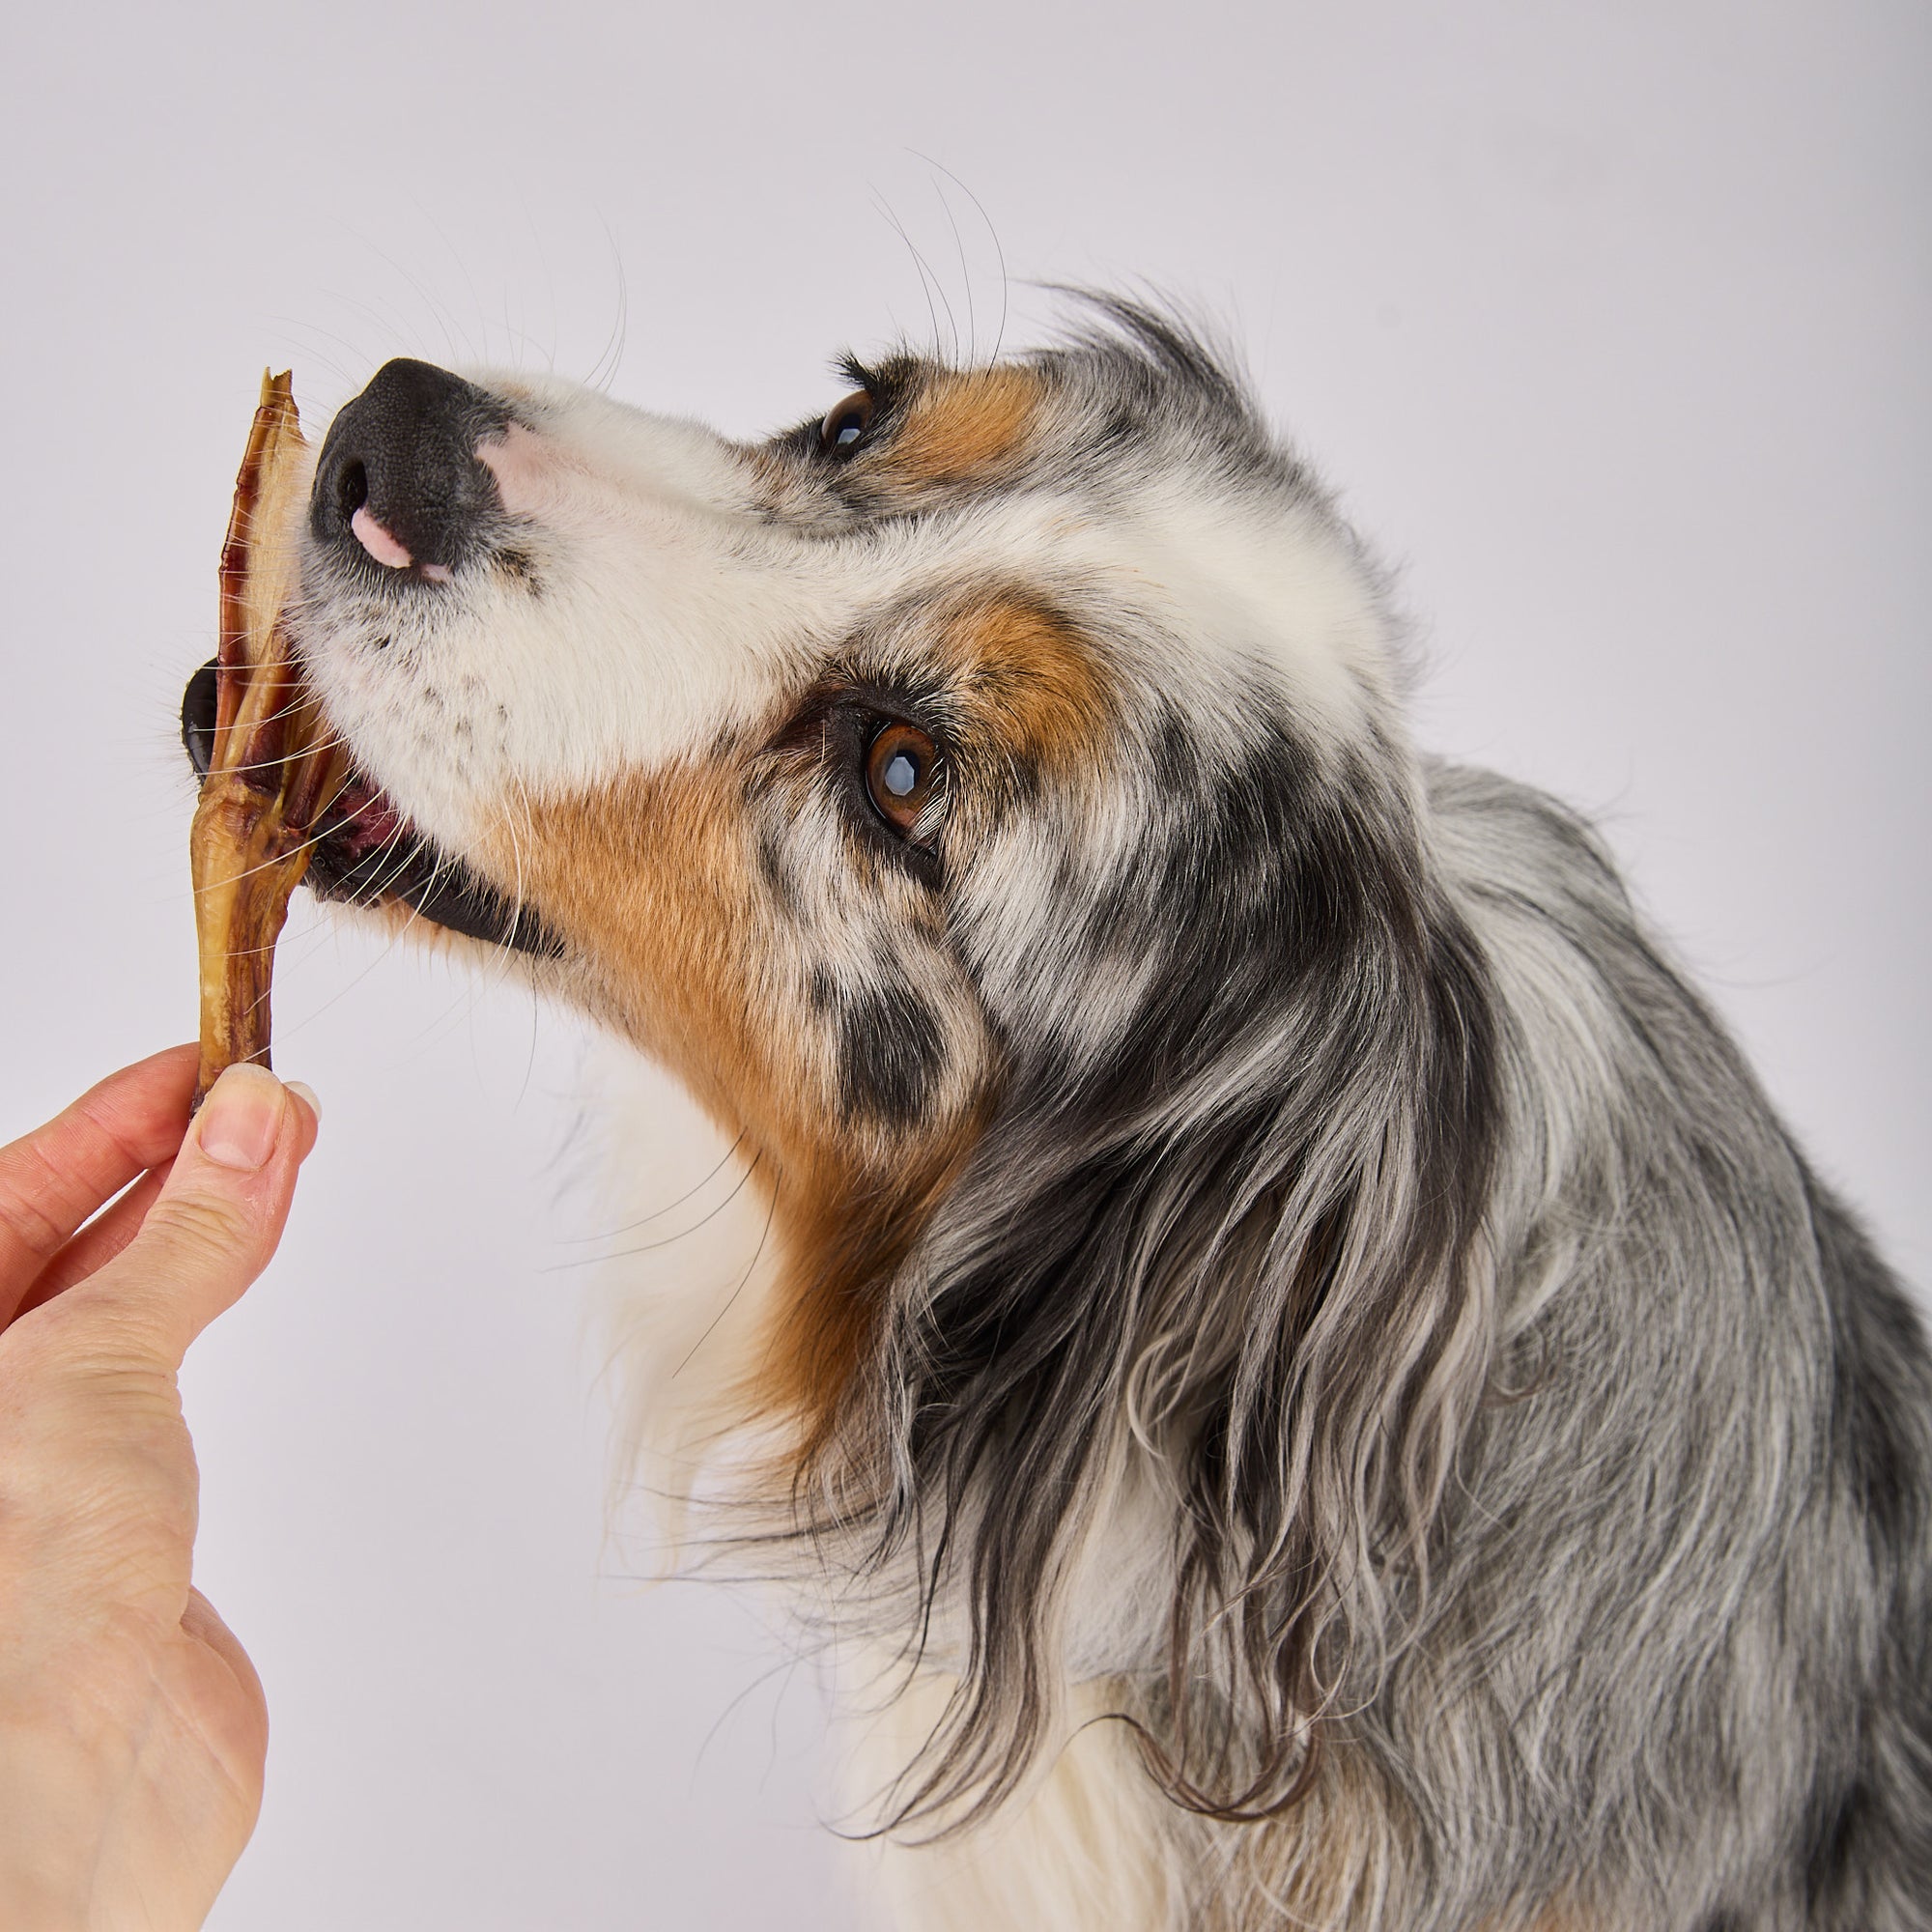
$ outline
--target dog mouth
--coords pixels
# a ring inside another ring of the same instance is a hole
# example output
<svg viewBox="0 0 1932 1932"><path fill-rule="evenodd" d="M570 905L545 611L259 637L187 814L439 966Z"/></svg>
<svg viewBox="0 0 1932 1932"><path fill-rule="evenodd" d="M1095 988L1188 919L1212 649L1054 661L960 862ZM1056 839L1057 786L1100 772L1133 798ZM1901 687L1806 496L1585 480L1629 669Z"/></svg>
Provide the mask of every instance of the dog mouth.
<svg viewBox="0 0 1932 1932"><path fill-rule="evenodd" d="M534 956L555 956L562 948L528 907L518 905L422 833L374 781L352 764L350 779L313 827L311 856L303 880L321 898L360 906L400 905L442 929ZM208 775L216 716L216 664L212 660L193 674L185 690L181 717L183 745L199 779Z"/></svg>

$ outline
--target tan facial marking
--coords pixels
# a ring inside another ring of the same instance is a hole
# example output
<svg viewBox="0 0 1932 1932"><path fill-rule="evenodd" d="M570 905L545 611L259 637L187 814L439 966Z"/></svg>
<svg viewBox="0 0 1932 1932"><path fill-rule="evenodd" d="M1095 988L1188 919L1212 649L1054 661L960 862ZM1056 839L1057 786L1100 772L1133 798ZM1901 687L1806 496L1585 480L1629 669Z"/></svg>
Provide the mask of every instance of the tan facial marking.
<svg viewBox="0 0 1932 1932"><path fill-rule="evenodd" d="M980 481L997 472L1022 451L1037 416L1042 390L1035 372L1013 365L940 376L918 396L892 436L890 469L908 482L953 483Z"/></svg>
<svg viewBox="0 0 1932 1932"><path fill-rule="evenodd" d="M777 1306L781 1310L757 1384L742 1393L750 1407L798 1417L803 1432L793 1460L782 1465L788 1477L812 1464L835 1440L838 1410L871 1350L881 1313L877 1286L895 1275L977 1141L983 1125L984 1107L975 1108L912 1151L905 1168L883 1186L857 1184L848 1173L822 1175L778 1206L787 1259Z"/></svg>
<svg viewBox="0 0 1932 1932"><path fill-rule="evenodd" d="M876 1285L895 1271L978 1139L991 1096L953 1078L951 1102L911 1127L852 1120L839 1103L839 1038L805 992L814 966L810 937L783 916L760 862L741 759L725 753L627 777L583 795L531 801L482 860L500 884L517 882L564 949L581 998L680 1079L753 1164L753 1188L770 1204L773 1253L782 1258L777 1321L759 1386L741 1392L748 1408L797 1415L810 1444L830 1439L831 1420L876 1331ZM1102 669L1087 640L1048 607L1004 596L946 615L936 650L986 752L1071 772L1091 767L1094 735L1112 710Z"/></svg>
<svg viewBox="0 0 1932 1932"><path fill-rule="evenodd" d="M726 757L630 777L588 795L530 804L499 849L491 855L497 877L516 877L588 983L579 989L594 1010L681 1079L753 1165L752 1186L770 1206L769 1239L781 1264L775 1327L756 1384L737 1392L748 1412L795 1416L809 1453L829 1436L832 1417L871 1340L879 1311L872 1287L895 1268L979 1132L980 1111L970 1095L929 1121L890 1133L847 1120L838 1104L838 1040L806 999L810 948L780 914L758 864L740 762Z"/></svg>
<svg viewBox="0 0 1932 1932"><path fill-rule="evenodd" d="M948 629L947 647L967 704L981 716L986 743L1041 765L1068 769L1089 766L1094 738L1113 712L1112 700L1102 669L1090 644L1070 624L1048 609L1017 599L1000 599L968 611Z"/></svg>

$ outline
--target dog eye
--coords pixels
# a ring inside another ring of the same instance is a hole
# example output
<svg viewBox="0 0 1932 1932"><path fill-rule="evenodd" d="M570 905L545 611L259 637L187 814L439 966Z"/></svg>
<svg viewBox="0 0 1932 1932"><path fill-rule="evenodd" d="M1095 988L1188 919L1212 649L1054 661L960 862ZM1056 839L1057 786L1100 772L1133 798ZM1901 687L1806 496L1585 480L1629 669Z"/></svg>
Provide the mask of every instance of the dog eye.
<svg viewBox="0 0 1932 1932"><path fill-rule="evenodd" d="M845 454L862 440L871 426L875 412L875 405L869 392L862 389L854 392L839 403L824 417L820 429L820 447L831 453Z"/></svg>
<svg viewBox="0 0 1932 1932"><path fill-rule="evenodd" d="M872 740L867 752L866 768L867 787L871 803L888 824L909 839L918 831L939 788L939 751L930 736L913 724L897 722L886 724Z"/></svg>

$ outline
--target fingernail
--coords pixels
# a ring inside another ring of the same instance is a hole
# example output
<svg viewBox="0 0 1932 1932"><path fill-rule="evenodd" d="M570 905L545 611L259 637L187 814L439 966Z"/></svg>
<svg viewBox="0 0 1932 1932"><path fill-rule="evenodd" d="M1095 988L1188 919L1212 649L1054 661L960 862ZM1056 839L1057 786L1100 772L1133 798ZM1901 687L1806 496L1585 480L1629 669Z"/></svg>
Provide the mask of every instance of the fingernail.
<svg viewBox="0 0 1932 1932"><path fill-rule="evenodd" d="M279 1134L286 1103L281 1083L264 1067L244 1064L228 1066L217 1079L196 1120L201 1151L213 1162L240 1171L258 1171L268 1159Z"/></svg>
<svg viewBox="0 0 1932 1932"><path fill-rule="evenodd" d="M318 1127L322 1111L318 1095L313 1088L306 1083L298 1081L285 1082L286 1091L299 1097L309 1110Z"/></svg>

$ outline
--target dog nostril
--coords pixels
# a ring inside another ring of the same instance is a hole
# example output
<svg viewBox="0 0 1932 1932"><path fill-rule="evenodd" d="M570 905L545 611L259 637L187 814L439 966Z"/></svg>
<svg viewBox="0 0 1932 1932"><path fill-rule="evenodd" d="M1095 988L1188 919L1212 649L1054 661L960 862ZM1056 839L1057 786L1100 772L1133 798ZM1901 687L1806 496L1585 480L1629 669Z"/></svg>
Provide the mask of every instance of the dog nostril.
<svg viewBox="0 0 1932 1932"><path fill-rule="evenodd" d="M344 465L338 476L336 488L338 513L345 526L356 512L366 503L368 497L368 483L366 470L362 462L354 460Z"/></svg>
<svg viewBox="0 0 1932 1932"><path fill-rule="evenodd" d="M334 548L357 542L378 563L432 581L444 581L487 537L486 521L497 501L494 477L475 456L479 442L505 426L504 407L486 391L447 371L405 358L386 363L360 393L338 411L320 454L310 503L310 529L318 542Z"/></svg>

